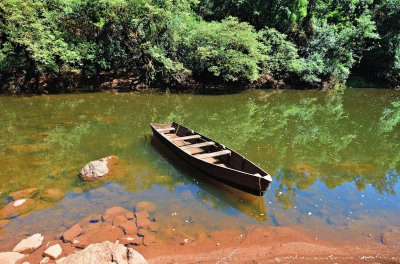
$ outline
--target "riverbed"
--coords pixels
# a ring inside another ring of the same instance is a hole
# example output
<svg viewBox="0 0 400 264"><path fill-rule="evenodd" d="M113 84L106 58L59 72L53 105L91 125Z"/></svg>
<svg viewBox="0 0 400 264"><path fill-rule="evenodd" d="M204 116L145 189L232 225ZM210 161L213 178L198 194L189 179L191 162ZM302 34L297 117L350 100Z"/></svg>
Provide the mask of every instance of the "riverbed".
<svg viewBox="0 0 400 264"><path fill-rule="evenodd" d="M36 96L30 97L0 97L0 208L9 203L8 193L36 186L40 193L33 198L34 203L25 214L2 221L0 228L0 251L7 250L23 236L37 232L54 235L64 231L80 219L92 214L98 214L111 207L118 206L131 210L139 201L150 201L156 205L155 216L159 226L158 239L165 240L171 236L171 232L180 231L192 237L220 230L243 230L249 225L259 227L298 227L317 237L328 239L350 240L360 236L376 238L385 231L400 228L399 178L400 174L400 106L400 91L380 89L347 89L330 91L258 90L226 95L208 95L148 93L98 93ZM264 197L253 196L215 182L186 165L153 140L149 122L179 122L239 152L270 173L274 181ZM101 182L83 182L78 176L79 171L87 162L110 155L117 155L119 159L115 175ZM49 199L43 195L49 189L57 189L62 195Z"/></svg>

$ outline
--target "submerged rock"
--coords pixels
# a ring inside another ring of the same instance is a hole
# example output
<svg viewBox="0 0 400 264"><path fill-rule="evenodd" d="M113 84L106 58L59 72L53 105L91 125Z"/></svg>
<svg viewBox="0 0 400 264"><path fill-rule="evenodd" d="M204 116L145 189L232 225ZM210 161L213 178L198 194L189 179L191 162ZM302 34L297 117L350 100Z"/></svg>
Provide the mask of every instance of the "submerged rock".
<svg viewBox="0 0 400 264"><path fill-rule="evenodd" d="M82 168L80 172L80 176L85 180L96 180L107 175L108 174L110 170L109 166L116 164L118 160L118 157L114 155L110 155L112 156L105 157L98 160L92 161L90 162Z"/></svg>
<svg viewBox="0 0 400 264"><path fill-rule="evenodd" d="M23 198L31 198L37 194L38 192L38 188L30 188L26 189L14 192L9 194L9 197L13 198L15 200Z"/></svg>
<svg viewBox="0 0 400 264"><path fill-rule="evenodd" d="M72 245L77 248L81 248L82 249L87 247L89 243L88 238L85 236L83 235L78 237L74 239L73 238Z"/></svg>
<svg viewBox="0 0 400 264"><path fill-rule="evenodd" d="M130 212L125 213L125 217L129 220L133 220L135 217L133 212L129 211Z"/></svg>
<svg viewBox="0 0 400 264"><path fill-rule="evenodd" d="M149 235L149 231L145 229L142 229L142 228L138 230L137 233L139 236L143 237Z"/></svg>
<svg viewBox="0 0 400 264"><path fill-rule="evenodd" d="M155 204L149 201L143 201L139 202L136 206L136 211L140 211L145 210L151 213L153 213L157 208Z"/></svg>
<svg viewBox="0 0 400 264"><path fill-rule="evenodd" d="M128 221L127 217L124 215L118 215L120 216L116 216L113 220L112 224L114 225L112 226L117 226L117 227L122 224Z"/></svg>
<svg viewBox="0 0 400 264"><path fill-rule="evenodd" d="M117 240L124 235L124 234L121 228L118 228L109 223L100 223L96 224L92 224L93 228L89 228L85 230L85 236L88 238L89 244L102 242L105 241L111 241L113 242Z"/></svg>
<svg viewBox="0 0 400 264"><path fill-rule="evenodd" d="M15 201L13 201L8 204L3 208L0 211L0 219L5 219L12 218L25 213L31 210L34 203L34 201L30 199L26 198L28 199L19 199Z"/></svg>
<svg viewBox="0 0 400 264"><path fill-rule="evenodd" d="M0 253L0 263L8 264L12 264L16 263L20 260L26 256L26 255L16 252L4 252Z"/></svg>
<svg viewBox="0 0 400 264"><path fill-rule="evenodd" d="M80 225L81 224L75 224L75 225L70 228L70 229L63 233L62 238L64 242L72 242L74 239L75 238L82 234L83 234L83 230Z"/></svg>
<svg viewBox="0 0 400 264"><path fill-rule="evenodd" d="M125 235L135 235L137 232L137 228L136 223L131 220L132 221L128 221L120 225L120 226L122 229Z"/></svg>
<svg viewBox="0 0 400 264"><path fill-rule="evenodd" d="M108 241L104 242L90 245L86 248L79 252L72 254L57 262L59 264L79 264L83 263L88 264L107 264L111 263L126 264L147 264L147 262L141 254L136 251L121 244L116 243L114 244Z"/></svg>
<svg viewBox="0 0 400 264"><path fill-rule="evenodd" d="M136 213L137 225L138 227L146 229L151 223L149 219L149 215L147 211L145 210L141 211Z"/></svg>
<svg viewBox="0 0 400 264"><path fill-rule="evenodd" d="M105 222L112 223L115 218L122 215L127 215L131 212L126 209L121 207L113 207L108 209L103 213L102 218L102 220Z"/></svg>
<svg viewBox="0 0 400 264"><path fill-rule="evenodd" d="M17 244L13 250L15 252L27 254L34 252L37 249L42 245L44 237L41 234L37 233L27 238L22 240Z"/></svg>
<svg viewBox="0 0 400 264"><path fill-rule="evenodd" d="M59 189L53 188L49 188L42 194L42 198L45 200L50 201L56 201L62 199L64 196L64 192Z"/></svg>
<svg viewBox="0 0 400 264"><path fill-rule="evenodd" d="M138 236L139 235L126 235L122 237L119 240L120 243L126 245L130 245L128 244L135 245L141 245L142 243L143 238Z"/></svg>

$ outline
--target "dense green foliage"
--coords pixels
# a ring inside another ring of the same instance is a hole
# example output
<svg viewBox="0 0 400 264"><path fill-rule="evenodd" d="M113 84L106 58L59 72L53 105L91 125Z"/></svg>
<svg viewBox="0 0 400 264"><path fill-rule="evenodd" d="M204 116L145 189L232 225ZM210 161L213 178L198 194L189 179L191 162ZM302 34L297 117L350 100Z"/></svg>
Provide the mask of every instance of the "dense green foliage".
<svg viewBox="0 0 400 264"><path fill-rule="evenodd" d="M83 79L92 78L98 80L101 74L123 72L128 76L135 75L146 84L164 83L184 85L192 82L227 83L238 82L246 84L267 80L278 80L294 87L324 87L344 83L351 73L355 73L378 79L392 87L400 85L400 0L351 0L339 1L327 0L269 1L197 0L92 0L2 0L0 4L0 85L12 92L27 91L27 87L32 87L39 91L48 78L65 74L74 74Z"/></svg>

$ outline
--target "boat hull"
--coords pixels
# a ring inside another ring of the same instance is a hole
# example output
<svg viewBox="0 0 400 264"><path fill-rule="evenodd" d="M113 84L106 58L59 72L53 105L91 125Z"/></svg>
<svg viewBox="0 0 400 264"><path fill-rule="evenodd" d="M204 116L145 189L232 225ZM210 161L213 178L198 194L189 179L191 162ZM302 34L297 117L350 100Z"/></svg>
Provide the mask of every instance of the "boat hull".
<svg viewBox="0 0 400 264"><path fill-rule="evenodd" d="M151 127L154 136L158 138L161 142L186 162L190 164L195 168L201 171L219 181L223 183L239 189L252 194L260 196L264 195L269 186L272 182L262 177L256 177L240 171L235 170L231 170L199 159L194 157L181 149L169 140L152 126Z"/></svg>

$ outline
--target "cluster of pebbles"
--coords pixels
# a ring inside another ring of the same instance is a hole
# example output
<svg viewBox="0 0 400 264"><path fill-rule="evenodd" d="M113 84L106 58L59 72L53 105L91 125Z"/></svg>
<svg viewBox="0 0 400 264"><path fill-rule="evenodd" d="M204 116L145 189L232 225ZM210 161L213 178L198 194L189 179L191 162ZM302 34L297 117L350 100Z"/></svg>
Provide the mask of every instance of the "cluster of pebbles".
<svg viewBox="0 0 400 264"><path fill-rule="evenodd" d="M102 214L89 216L84 218L64 232L58 234L56 240L47 239L42 235L38 233L30 236L20 241L11 252L4 252L0 253L0 263L36 263L35 261L40 258L40 263L63 263L66 257L73 253L91 246L92 251L94 243L99 247L109 247L112 255L113 249L120 247L104 244L105 240L120 245L128 247L133 247L141 245L148 246L156 242L157 228L156 218L151 216L156 208L154 204L148 201L141 201L135 207L135 211L126 209L121 207L113 207L106 210ZM128 250L127 252L132 255L137 253Z"/></svg>
<svg viewBox="0 0 400 264"><path fill-rule="evenodd" d="M156 235L158 226L154 217L151 217L149 211L144 209L142 205L153 205L151 202L143 201L136 206L136 212L130 211L121 207L115 207L108 209L101 215L93 215L85 218L65 232L61 236L64 243L71 243L76 247L83 248L88 244L97 242L101 242L106 240L113 241L119 240L121 244L134 246L143 245L147 246L156 241Z"/></svg>

